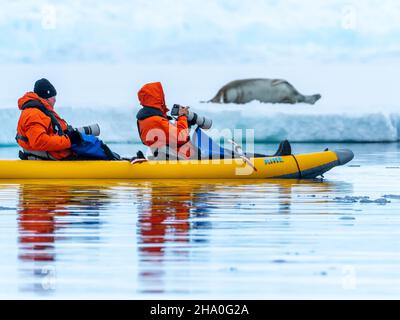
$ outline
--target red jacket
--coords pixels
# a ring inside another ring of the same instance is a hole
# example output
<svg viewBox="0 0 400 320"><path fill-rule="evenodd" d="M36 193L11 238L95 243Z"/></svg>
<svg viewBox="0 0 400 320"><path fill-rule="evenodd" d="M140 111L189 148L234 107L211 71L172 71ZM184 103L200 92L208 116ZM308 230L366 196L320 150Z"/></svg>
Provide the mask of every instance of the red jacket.
<svg viewBox="0 0 400 320"><path fill-rule="evenodd" d="M183 116L178 117L175 125L169 122L167 115L168 108L166 107L164 92L160 82L145 84L138 92L138 97L141 105L145 107L155 108L156 110L161 111L159 115L154 115L141 120L138 116L138 121L139 133L142 141L145 145L157 148L167 145L174 147L175 145L179 153L181 148L181 147L189 141L189 131L187 117ZM185 150L185 156L187 157L191 155Z"/></svg>
<svg viewBox="0 0 400 320"><path fill-rule="evenodd" d="M18 106L21 111L21 114L18 122L17 133L20 136L24 137L28 140L26 141L19 139L17 141L22 148L33 151L45 151L47 152L56 159L62 159L72 155L70 150L71 144L69 138L65 135L60 136L55 132L51 123L51 119L38 109L34 108L30 108L22 110L23 105L27 102L32 100L40 102L43 105L55 115L63 130L67 130L67 123L56 113L52 107L46 100L41 98L35 92L28 92L18 100Z"/></svg>

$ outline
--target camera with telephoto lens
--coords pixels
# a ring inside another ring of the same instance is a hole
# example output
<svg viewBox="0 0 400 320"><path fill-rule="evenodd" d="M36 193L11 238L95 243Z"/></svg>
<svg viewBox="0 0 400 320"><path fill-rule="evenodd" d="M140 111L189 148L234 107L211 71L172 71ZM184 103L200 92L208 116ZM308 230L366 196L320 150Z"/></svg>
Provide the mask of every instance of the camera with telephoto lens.
<svg viewBox="0 0 400 320"><path fill-rule="evenodd" d="M100 135L100 128L98 124L93 124L91 125L85 126L77 128L73 128L72 126L68 126L68 131L71 131L76 130L81 133L89 135L98 136Z"/></svg>
<svg viewBox="0 0 400 320"><path fill-rule="evenodd" d="M212 125L212 120L207 118L203 116L200 116L196 113L189 110L187 116L189 125L196 125L203 129L210 129ZM171 116L178 116L179 114L179 110L181 106L177 104L174 104L172 109L171 112Z"/></svg>

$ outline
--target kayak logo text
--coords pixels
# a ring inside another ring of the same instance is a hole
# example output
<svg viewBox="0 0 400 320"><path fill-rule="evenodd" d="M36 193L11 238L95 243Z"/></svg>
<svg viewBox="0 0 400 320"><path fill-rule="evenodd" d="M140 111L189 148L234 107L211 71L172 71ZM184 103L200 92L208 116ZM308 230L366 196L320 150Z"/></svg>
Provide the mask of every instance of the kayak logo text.
<svg viewBox="0 0 400 320"><path fill-rule="evenodd" d="M285 161L281 158L283 157L272 157L274 158L269 158L264 160L264 164L268 165L273 164L282 163Z"/></svg>

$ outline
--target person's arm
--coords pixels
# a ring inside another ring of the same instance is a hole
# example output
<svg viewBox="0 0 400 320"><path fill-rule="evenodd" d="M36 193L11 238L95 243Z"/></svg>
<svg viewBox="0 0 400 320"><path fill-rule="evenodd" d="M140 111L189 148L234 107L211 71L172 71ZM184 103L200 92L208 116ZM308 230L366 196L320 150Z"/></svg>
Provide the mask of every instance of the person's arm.
<svg viewBox="0 0 400 320"><path fill-rule="evenodd" d="M181 146L189 141L190 137L189 136L190 129L189 128L188 118L189 107L187 106L180 106L179 113L179 115L175 124L177 128L177 133L178 137L177 142L178 142L178 146Z"/></svg>
<svg viewBox="0 0 400 320"><path fill-rule="evenodd" d="M39 114L33 114L28 118L25 126L26 130L25 133L31 147L36 151L58 151L68 149L72 146L69 138L65 135L60 136L56 134L54 135L50 135L47 133L48 127L51 123L50 119Z"/></svg>
<svg viewBox="0 0 400 320"><path fill-rule="evenodd" d="M166 142L167 144L180 146L184 144L189 141L189 133L187 117L185 116L179 116L175 124L170 123L167 119L162 118L162 119L159 123L162 129L166 135Z"/></svg>

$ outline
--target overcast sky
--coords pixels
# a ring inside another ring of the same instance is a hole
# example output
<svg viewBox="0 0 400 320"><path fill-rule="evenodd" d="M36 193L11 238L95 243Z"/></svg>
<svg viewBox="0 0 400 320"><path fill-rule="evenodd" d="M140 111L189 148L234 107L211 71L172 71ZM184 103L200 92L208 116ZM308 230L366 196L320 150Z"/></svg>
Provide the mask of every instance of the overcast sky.
<svg viewBox="0 0 400 320"><path fill-rule="evenodd" d="M110 62L129 61L161 63L178 62L182 63L215 62L255 63L267 60L283 61L297 59L328 61L372 61L382 59L397 59L400 53L400 0L326 0L322 1L308 0L297 1L293 0L201 0L141 0L129 1L115 0L111 1L91 0L42 1L30 0L0 0L0 62L56 62L95 61Z"/></svg>

